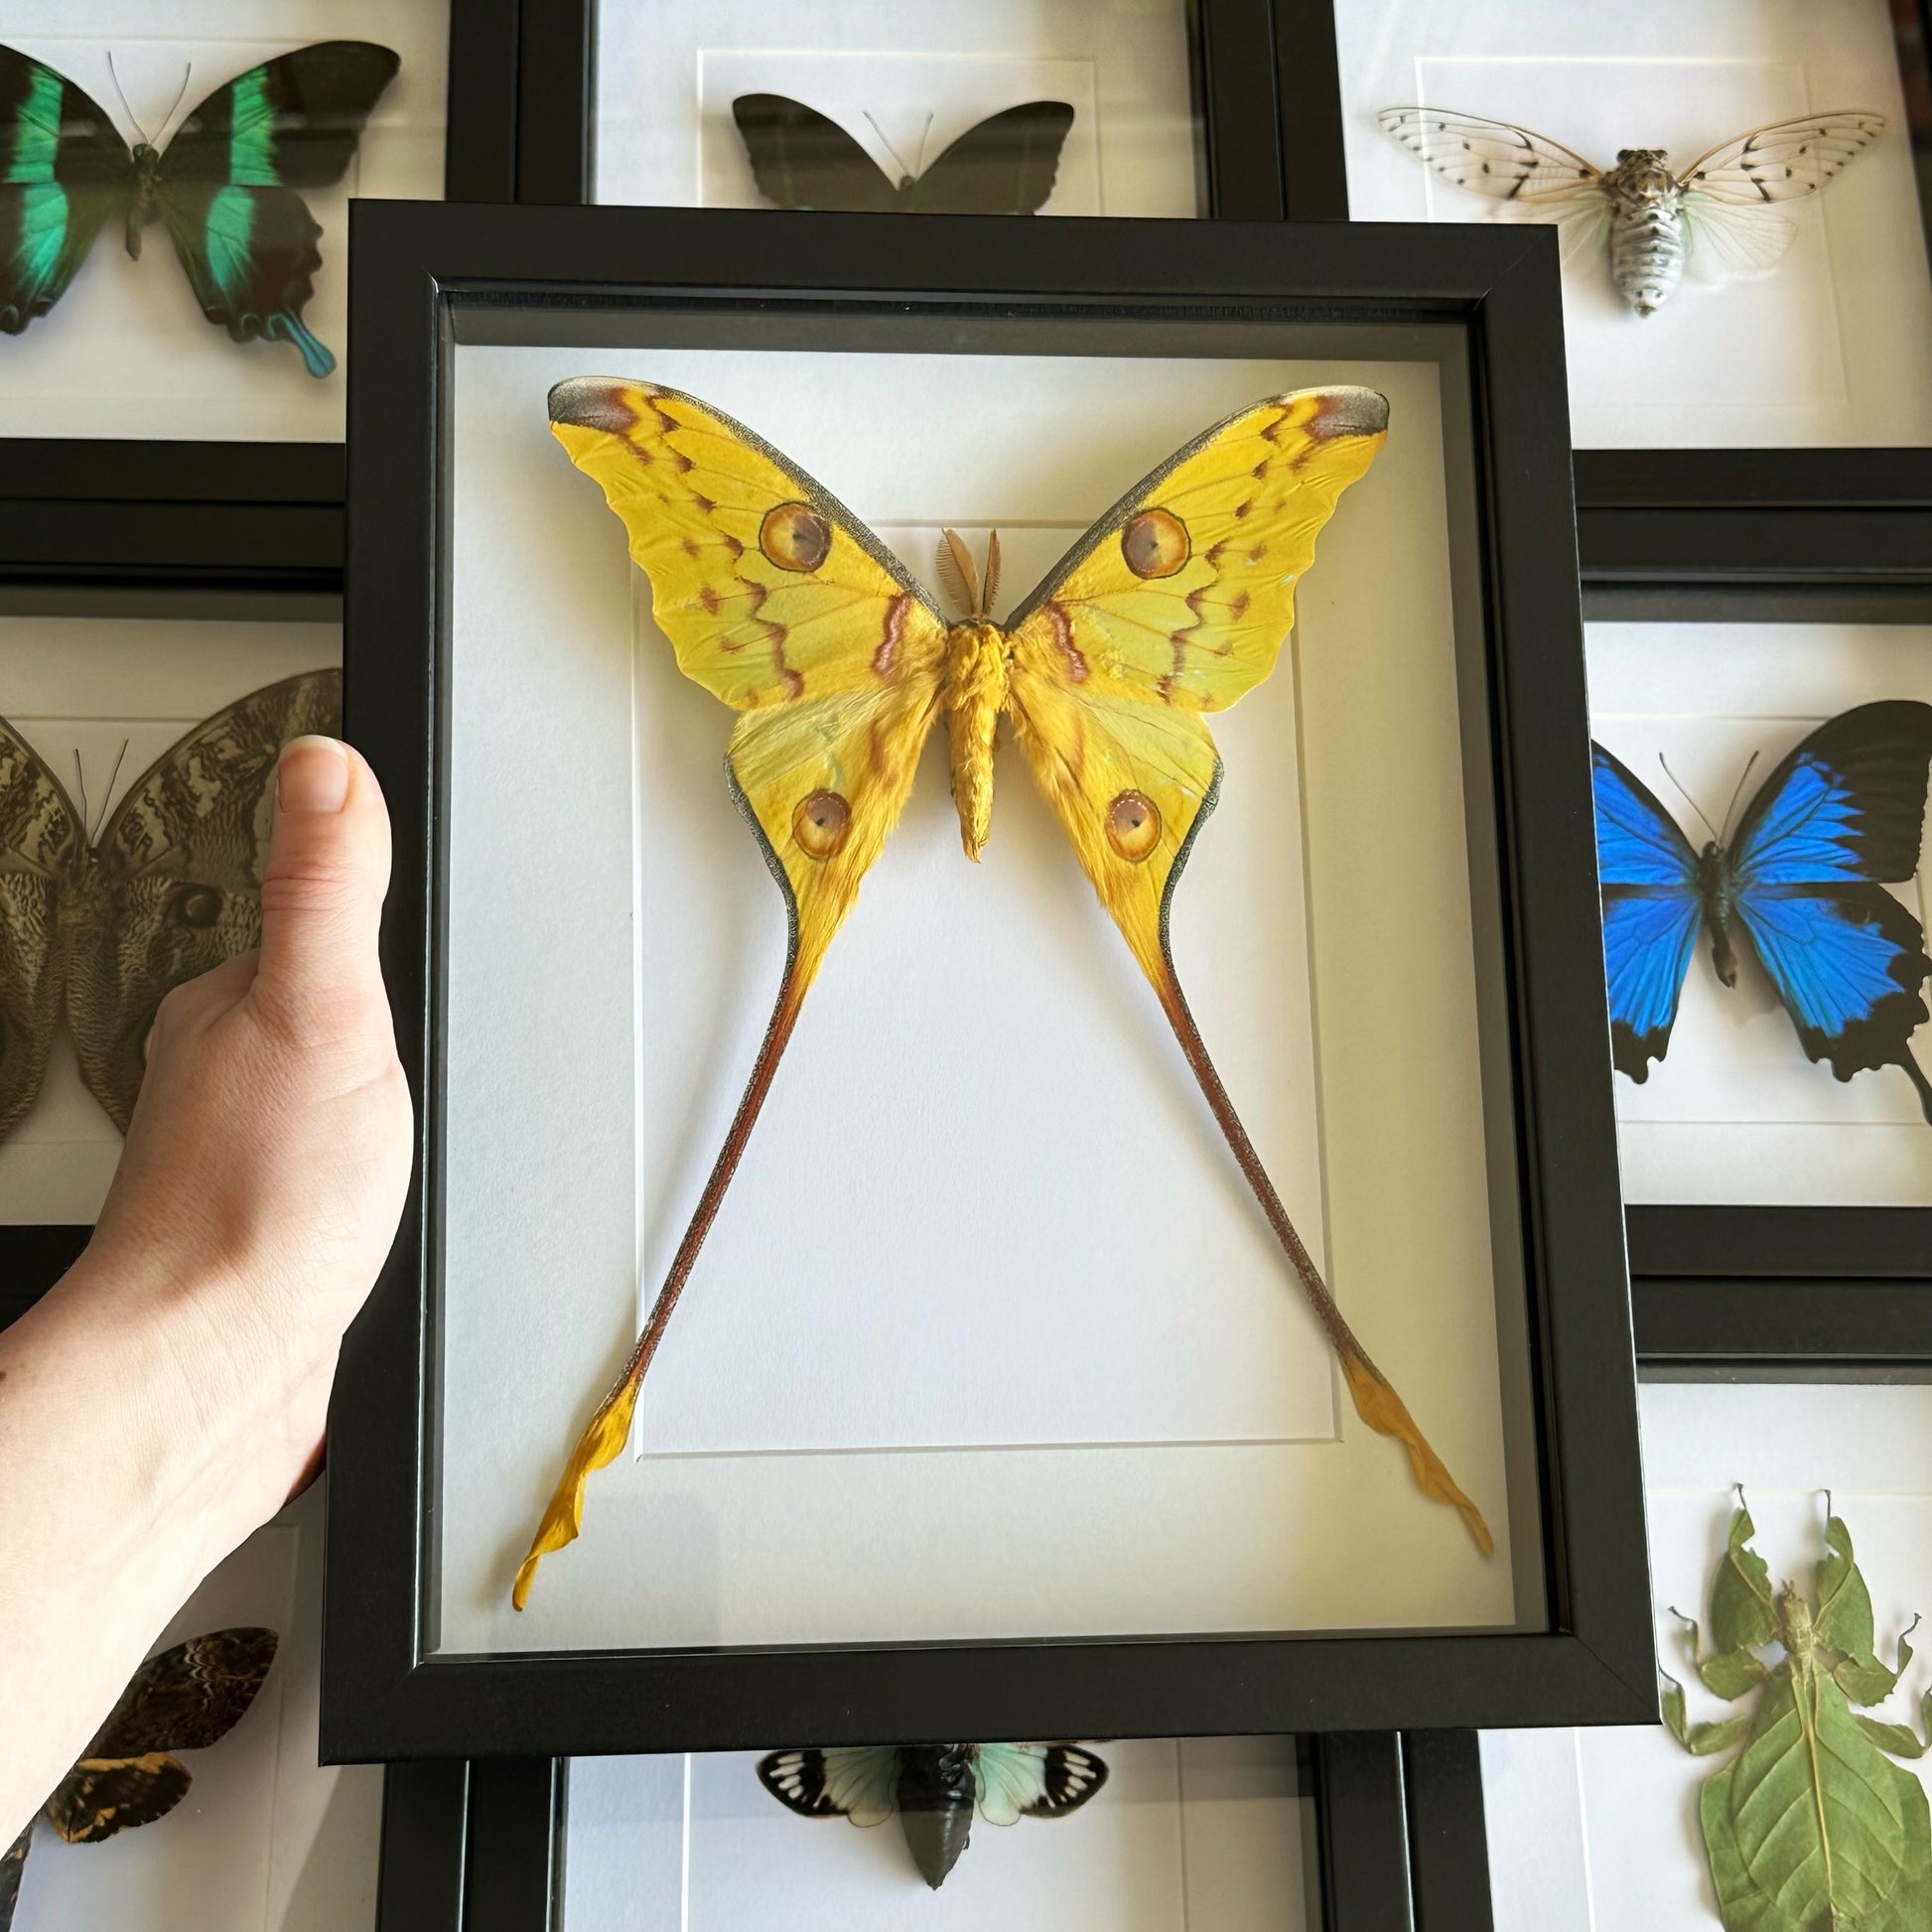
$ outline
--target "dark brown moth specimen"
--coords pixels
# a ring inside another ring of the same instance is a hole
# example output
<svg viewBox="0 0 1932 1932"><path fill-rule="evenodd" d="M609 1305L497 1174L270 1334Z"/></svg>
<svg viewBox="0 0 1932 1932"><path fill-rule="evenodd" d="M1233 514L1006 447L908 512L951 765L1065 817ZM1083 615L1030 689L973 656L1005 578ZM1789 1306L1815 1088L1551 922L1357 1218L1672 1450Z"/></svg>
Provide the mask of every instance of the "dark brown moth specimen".
<svg viewBox="0 0 1932 1932"><path fill-rule="evenodd" d="M135 1675L98 1733L44 1806L44 1814L59 1837L69 1844L92 1844L160 1818L179 1804L189 1789L192 1774L173 1753L213 1745L250 1708L272 1665L279 1639L273 1630L246 1625L192 1638L149 1659ZM34 1829L32 1821L0 1859L0 1932L9 1932Z"/></svg>

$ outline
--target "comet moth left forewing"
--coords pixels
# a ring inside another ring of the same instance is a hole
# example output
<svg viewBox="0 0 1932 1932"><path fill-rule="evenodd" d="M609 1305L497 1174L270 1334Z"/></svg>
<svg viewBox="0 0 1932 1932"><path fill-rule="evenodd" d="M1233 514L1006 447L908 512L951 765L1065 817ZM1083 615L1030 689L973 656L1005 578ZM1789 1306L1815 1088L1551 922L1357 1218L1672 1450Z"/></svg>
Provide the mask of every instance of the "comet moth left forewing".
<svg viewBox="0 0 1932 1932"><path fill-rule="evenodd" d="M1489 1530L1344 1320L1241 1125L1188 1010L1169 947L1169 907L1194 838L1213 807L1223 773L1203 714L1228 706L1270 672L1294 621L1294 589L1342 490L1364 474L1387 436L1388 404L1373 390L1331 387L1267 398L1216 424L1166 461L1090 528L1003 625L991 620L999 552L993 537L983 582L964 543L947 533L942 572L963 612L952 621L856 516L751 431L691 396L653 385L578 377L550 392L551 427L575 463L601 484L651 587L653 615L685 673L739 711L727 756L727 780L786 899L790 941L775 1008L742 1101L631 1358L573 1448L512 1589L520 1609L541 1559L579 1534L585 1480L625 1443L640 1385L735 1171L820 961L905 803L927 733L944 717L963 847L977 860L990 832L995 732L1003 715L1085 873L1152 985L1230 1149L1332 1345L1362 1420L1402 1443L1421 1488L1458 1511L1485 1556Z"/></svg>

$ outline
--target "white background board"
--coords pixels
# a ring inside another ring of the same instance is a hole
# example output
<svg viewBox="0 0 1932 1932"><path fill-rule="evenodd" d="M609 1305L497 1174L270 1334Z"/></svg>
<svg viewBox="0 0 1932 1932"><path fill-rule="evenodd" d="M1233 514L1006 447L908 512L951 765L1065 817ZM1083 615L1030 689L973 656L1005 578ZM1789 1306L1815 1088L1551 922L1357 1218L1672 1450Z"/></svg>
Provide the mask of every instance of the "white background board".
<svg viewBox="0 0 1932 1932"><path fill-rule="evenodd" d="M0 714L27 740L77 804L83 784L91 823L98 826L135 780L184 734L228 703L277 680L341 662L341 630L332 623L0 617ZM118 1161L122 1137L83 1084L64 1023L56 1039L40 1098L0 1145L0 1222L76 1223L94 1220Z"/></svg>
<svg viewBox="0 0 1932 1932"><path fill-rule="evenodd" d="M208 93L250 66L323 40L366 40L395 50L402 67L378 103L343 184L301 193L324 233L318 245L323 258L304 322L339 358L334 375L312 379L298 351L285 342L237 344L204 317L162 224L145 229L141 259L128 258L118 226L109 223L55 308L17 337L0 337L0 434L11 436L331 441L343 438L346 381L347 202L350 196L441 199L447 90L448 0L16 0L7 9L4 40L80 85L132 144L137 119L165 154L168 133ZM109 52L128 102L124 108L107 66ZM186 72L188 89L170 116Z"/></svg>
<svg viewBox="0 0 1932 1932"><path fill-rule="evenodd" d="M1580 448L1923 444L1932 440L1932 296L1891 26L1885 0L1632 0L1611 7L1502 0L1471 9L1433 0L1339 0L1336 10L1351 216L1360 220L1496 220L1499 205L1447 184L1376 126L1381 108L1422 104L1515 122L1557 140L1606 169L1622 147L1666 147L1677 167L1757 125L1821 109L1875 109L1891 121L1886 135L1809 205L1788 207L1801 231L1781 265L1762 277L1714 285L1689 277L1655 316L1639 319L1615 292L1603 258L1572 264L1563 277L1574 438Z"/></svg>
<svg viewBox="0 0 1932 1932"><path fill-rule="evenodd" d="M1641 1083L1615 1076L1623 1193L1632 1202L1875 1205L1932 1203L1932 1139L1907 1076L1894 1067L1863 1072L1845 1084L1805 1056L1793 1025L1754 958L1741 958L1737 987L1724 989L1711 966L1709 940L1699 938L1666 1056ZM1890 698L1932 703L1932 628L1900 624L1647 623L1589 624L1587 654L1593 735L1651 788L1700 849L1711 838L1658 765L1660 753L1711 822L1719 824L1753 752L1738 813L1791 748L1826 719L1861 704ZM1919 877L1893 890L1923 924L1928 910L1923 857ZM1932 1063L1932 1023L1915 1035L1921 1064Z"/></svg>
<svg viewBox="0 0 1932 1932"><path fill-rule="evenodd" d="M441 1623L446 1649L1509 1621L1507 1556L1485 1565L1452 1515L1413 1491L1401 1454L1357 1425L1148 992L1019 772L1004 768L986 864L960 859L936 767L839 939L642 1402L642 1449L595 1478L586 1537L547 1568L525 1616L509 1612L506 1587L569 1440L623 1356L750 1065L782 958L779 904L717 775L729 715L640 644L622 530L547 433L549 383L596 368L677 380L753 424L923 565L933 525L1001 526L1044 557L1189 434L1263 393L1319 380L1384 385L1401 429L1329 526L1304 592L1294 660L1225 723L1226 803L1200 841L1174 918L1180 975L1293 1213L1321 1241L1342 1306L1500 1534L1504 1482L1435 366L460 349L458 355ZM941 1581L976 1563L1030 1587L961 1597ZM807 1199L798 1148L836 1150ZM1243 1440L1202 1440L1224 1402Z"/></svg>

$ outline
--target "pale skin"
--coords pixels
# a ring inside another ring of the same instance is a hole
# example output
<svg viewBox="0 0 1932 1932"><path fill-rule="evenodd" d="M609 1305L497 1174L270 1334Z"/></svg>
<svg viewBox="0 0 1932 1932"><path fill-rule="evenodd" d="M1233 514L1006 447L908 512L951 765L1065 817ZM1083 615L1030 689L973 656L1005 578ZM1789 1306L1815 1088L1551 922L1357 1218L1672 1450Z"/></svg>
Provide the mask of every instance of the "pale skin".
<svg viewBox="0 0 1932 1932"><path fill-rule="evenodd" d="M375 778L358 755L333 740L309 738L284 751L264 889L262 947L170 994L154 1025L144 1082L116 1177L93 1239L69 1273L0 1338L0 1847L11 1841L79 1754L166 1623L205 1576L317 1472L340 1342L390 1249L411 1172L412 1114L377 959L377 930L390 862L389 821Z"/></svg>

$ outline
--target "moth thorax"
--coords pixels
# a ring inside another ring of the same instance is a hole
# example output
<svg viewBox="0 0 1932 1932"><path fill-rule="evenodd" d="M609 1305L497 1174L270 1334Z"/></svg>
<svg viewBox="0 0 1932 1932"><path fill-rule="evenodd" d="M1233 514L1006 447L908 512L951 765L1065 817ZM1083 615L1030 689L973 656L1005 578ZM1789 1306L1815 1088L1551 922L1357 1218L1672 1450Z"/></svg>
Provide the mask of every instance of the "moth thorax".
<svg viewBox="0 0 1932 1932"><path fill-rule="evenodd" d="M952 790L966 854L977 861L989 835L993 787L993 750L997 721L1007 699L1009 647L1005 631L989 621L975 620L953 624L948 631L942 700L947 710Z"/></svg>

